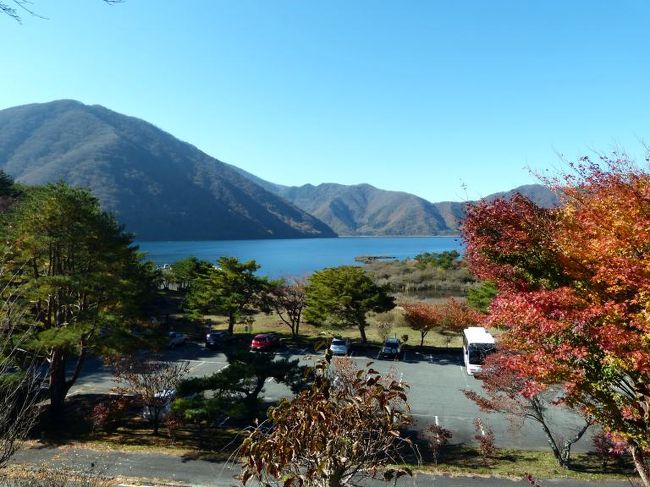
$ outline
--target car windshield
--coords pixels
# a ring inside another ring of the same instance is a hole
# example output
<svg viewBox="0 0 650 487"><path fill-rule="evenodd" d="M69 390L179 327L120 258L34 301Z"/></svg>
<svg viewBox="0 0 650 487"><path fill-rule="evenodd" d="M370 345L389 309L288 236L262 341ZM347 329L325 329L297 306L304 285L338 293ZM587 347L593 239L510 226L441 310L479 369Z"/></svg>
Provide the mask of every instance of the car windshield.
<svg viewBox="0 0 650 487"><path fill-rule="evenodd" d="M332 341L332 345L337 346L341 346L345 345L345 341L341 339L335 339Z"/></svg>

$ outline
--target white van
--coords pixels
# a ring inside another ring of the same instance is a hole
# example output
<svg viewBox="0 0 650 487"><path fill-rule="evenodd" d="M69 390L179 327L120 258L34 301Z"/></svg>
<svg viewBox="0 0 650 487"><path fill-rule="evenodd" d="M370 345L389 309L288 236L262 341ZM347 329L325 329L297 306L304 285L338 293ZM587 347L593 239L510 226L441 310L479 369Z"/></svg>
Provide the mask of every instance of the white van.
<svg viewBox="0 0 650 487"><path fill-rule="evenodd" d="M468 327L463 332L463 348L464 362L466 370L469 375L473 375L481 371L481 365L483 364L485 357L496 350L496 342L493 336L483 327Z"/></svg>

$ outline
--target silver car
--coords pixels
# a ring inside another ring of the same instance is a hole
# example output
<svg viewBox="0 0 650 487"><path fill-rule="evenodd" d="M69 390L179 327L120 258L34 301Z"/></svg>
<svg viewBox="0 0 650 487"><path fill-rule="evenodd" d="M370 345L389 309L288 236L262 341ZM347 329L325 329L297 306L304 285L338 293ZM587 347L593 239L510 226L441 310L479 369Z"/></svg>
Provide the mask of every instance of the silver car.
<svg viewBox="0 0 650 487"><path fill-rule="evenodd" d="M347 339L339 338L334 338L331 343L329 348L333 355L340 355L344 356L349 354L350 343Z"/></svg>
<svg viewBox="0 0 650 487"><path fill-rule="evenodd" d="M173 332L169 332L168 339L168 348L172 349L178 346L184 345L188 339L187 335L179 332L175 332L171 331Z"/></svg>

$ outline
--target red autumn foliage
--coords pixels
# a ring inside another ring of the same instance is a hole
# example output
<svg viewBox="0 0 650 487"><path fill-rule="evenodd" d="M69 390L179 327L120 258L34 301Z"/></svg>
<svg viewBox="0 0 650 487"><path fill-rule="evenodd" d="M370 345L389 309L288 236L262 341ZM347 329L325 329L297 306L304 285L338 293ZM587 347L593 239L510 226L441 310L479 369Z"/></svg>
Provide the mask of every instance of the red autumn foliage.
<svg viewBox="0 0 650 487"><path fill-rule="evenodd" d="M476 323L480 320L480 314L465 303L454 298L449 298L446 302L439 304L429 304L424 302L402 303L401 305L405 312L403 317L411 329L420 332L421 340L420 346L424 345L424 340L427 334L434 329L438 328L444 331L455 333L460 333L463 329Z"/></svg>
<svg viewBox="0 0 650 487"><path fill-rule="evenodd" d="M478 449L484 464L487 466L491 464L496 456L497 450L495 443L495 436L492 428L484 423L478 416L474 421L475 433L474 439L478 442Z"/></svg>
<svg viewBox="0 0 650 487"><path fill-rule="evenodd" d="M606 430L626 439L643 484L650 487L650 471L644 456L650 447L650 174L623 157L616 155L596 163L585 157L571 167L571 173L548 183L562 195L563 205L557 209L542 209L522 196L469 206L463 229L469 266L478 277L495 282L500 290L484 323L508 327L499 344L509 352L508 367L531 380L522 392L530 397L550 384L564 384L565 401L590 416Z"/></svg>
<svg viewBox="0 0 650 487"><path fill-rule="evenodd" d="M615 438L611 434L601 430L592 437L592 442L596 455L601 458L603 470L607 467L607 463L611 460L613 461L617 460L622 456L626 449L626 442L620 440Z"/></svg>
<svg viewBox="0 0 650 487"><path fill-rule="evenodd" d="M420 346L424 346L424 340L427 334L432 330L440 326L442 317L437 306L421 302L403 303L401 305L404 310L404 319L411 329L419 332L421 340Z"/></svg>
<svg viewBox="0 0 650 487"><path fill-rule="evenodd" d="M450 298L439 306L441 317L441 325L444 330L455 333L460 333L469 326L475 325L481 318L481 314L472 308L464 302L454 298Z"/></svg>
<svg viewBox="0 0 650 487"><path fill-rule="evenodd" d="M100 429L109 432L115 431L119 426L131 406L131 402L128 397L123 397L119 396L114 398L110 398L95 405L91 414L91 418L94 429Z"/></svg>
<svg viewBox="0 0 650 487"><path fill-rule="evenodd" d="M423 434L429 445L435 463L437 464L442 452L448 444L452 436L451 431L437 424L431 424L425 429Z"/></svg>

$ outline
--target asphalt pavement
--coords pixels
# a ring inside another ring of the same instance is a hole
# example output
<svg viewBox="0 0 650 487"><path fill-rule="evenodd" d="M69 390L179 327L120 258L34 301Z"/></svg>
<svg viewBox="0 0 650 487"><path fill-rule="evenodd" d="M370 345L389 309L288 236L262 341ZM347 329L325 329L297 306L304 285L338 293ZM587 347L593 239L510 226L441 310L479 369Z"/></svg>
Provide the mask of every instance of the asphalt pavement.
<svg viewBox="0 0 650 487"><path fill-rule="evenodd" d="M484 423L494 429L497 446L505 448L543 450L548 448L548 442L539 425L529 422L517 428L501 414L488 414L480 411L474 402L466 398L462 391L469 390L480 392L481 382L465 373L460 353L423 354L412 350L405 351L400 361L379 360L376 355L379 349L369 349L363 352L353 350L351 358L361 367L372 361L373 367L381 373L387 373L391 370L394 375L409 385L408 396L415 428L419 432L431 424L439 424L452 432L451 444L476 444L474 418L481 417ZM187 360L190 366L190 375L198 377L212 374L227 366L227 360L223 354L195 343L190 343L166 353L167 360ZM72 394L95 393L108 393L114 386L111 370L103 365L98 359L91 359L85 366L81 376L71 391ZM569 411L554 407L549 410L552 428L561 436L567 437L580 426L581 419ZM276 355L289 358L297 358L304 364L312 365L323 356L309 350L286 347L280 349ZM289 388L271 380L265 385L264 398L270 402L292 396ZM588 434L573 446L575 451L589 451L591 447L590 435Z"/></svg>
<svg viewBox="0 0 650 487"><path fill-rule="evenodd" d="M108 451L99 452L87 449L64 447L40 447L18 451L13 461L17 464L56 467L62 466L86 472L93 466L92 471L112 478L117 477L122 478L123 486L136 482L139 485L165 485L204 487L227 487L241 484L234 478L240 472L237 464L192 459L187 457L161 454ZM414 476L400 479L396 485L403 487L507 487L530 486L529 482L522 479L518 480L478 477L453 477L420 473L416 472ZM563 479L539 480L539 485L545 487L629 487L631 483L618 481L596 483ZM368 481L368 487L392 485L379 481Z"/></svg>

